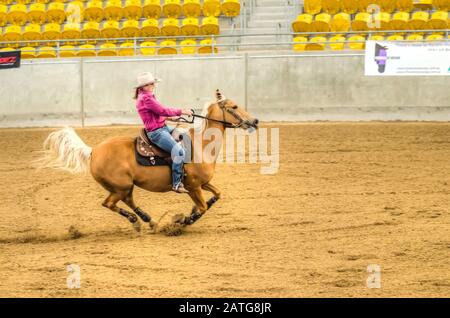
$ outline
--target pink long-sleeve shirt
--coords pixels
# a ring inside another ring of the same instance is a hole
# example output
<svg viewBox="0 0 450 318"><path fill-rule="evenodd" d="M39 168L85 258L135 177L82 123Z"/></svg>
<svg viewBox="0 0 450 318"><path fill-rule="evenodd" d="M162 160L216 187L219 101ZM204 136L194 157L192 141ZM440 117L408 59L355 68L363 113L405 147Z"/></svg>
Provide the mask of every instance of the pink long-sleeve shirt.
<svg viewBox="0 0 450 318"><path fill-rule="evenodd" d="M136 107L139 114L142 120L147 131L152 131L159 128L163 127L165 124L165 117L178 116L182 115L182 110L173 108L166 107L157 101L153 93L145 91L141 91L136 102Z"/></svg>

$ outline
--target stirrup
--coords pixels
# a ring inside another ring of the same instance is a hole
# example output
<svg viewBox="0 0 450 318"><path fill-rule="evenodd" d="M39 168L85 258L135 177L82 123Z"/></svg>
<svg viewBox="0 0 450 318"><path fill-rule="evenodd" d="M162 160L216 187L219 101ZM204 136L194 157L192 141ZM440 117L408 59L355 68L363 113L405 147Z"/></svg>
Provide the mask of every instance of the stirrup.
<svg viewBox="0 0 450 318"><path fill-rule="evenodd" d="M174 192L181 193L188 193L190 192L186 189L184 187L183 183L179 182L177 186L172 187L172 189Z"/></svg>

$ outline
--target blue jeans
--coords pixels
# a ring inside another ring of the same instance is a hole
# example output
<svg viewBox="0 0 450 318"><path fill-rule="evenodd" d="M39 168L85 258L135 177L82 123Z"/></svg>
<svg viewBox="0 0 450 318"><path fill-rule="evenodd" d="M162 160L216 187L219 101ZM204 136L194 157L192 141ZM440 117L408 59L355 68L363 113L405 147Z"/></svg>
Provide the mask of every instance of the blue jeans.
<svg viewBox="0 0 450 318"><path fill-rule="evenodd" d="M172 183L174 187L178 185L181 181L183 170L183 165L185 157L185 152L182 146L175 141L171 134L174 129L166 125L150 132L147 132L149 139L159 147L167 152L171 154L172 162Z"/></svg>

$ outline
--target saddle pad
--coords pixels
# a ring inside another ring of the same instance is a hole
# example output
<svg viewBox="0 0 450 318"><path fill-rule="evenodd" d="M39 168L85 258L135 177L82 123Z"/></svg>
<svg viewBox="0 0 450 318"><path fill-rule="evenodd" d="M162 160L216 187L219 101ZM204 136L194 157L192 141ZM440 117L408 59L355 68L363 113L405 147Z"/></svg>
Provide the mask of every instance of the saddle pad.
<svg viewBox="0 0 450 318"><path fill-rule="evenodd" d="M135 148L134 146L136 160L139 165L146 166L169 166L169 164L167 161L160 157L154 156L155 164L152 164L152 163L148 157L145 157L141 155L137 152L136 147L137 140L135 140Z"/></svg>

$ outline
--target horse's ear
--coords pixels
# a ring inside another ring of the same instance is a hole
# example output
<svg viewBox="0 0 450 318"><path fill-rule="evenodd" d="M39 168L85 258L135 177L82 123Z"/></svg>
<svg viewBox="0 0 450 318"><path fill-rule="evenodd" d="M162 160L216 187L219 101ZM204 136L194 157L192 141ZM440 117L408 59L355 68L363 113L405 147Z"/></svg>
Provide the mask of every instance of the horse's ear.
<svg viewBox="0 0 450 318"><path fill-rule="evenodd" d="M219 89L217 89L216 92L216 97L218 102L220 102L224 100L225 99L223 95L220 93Z"/></svg>
<svg viewBox="0 0 450 318"><path fill-rule="evenodd" d="M222 99L222 95L219 90L218 88L216 91L216 95L217 101L221 101Z"/></svg>

